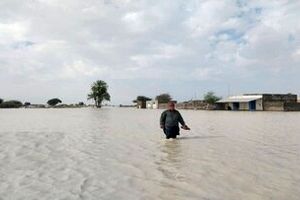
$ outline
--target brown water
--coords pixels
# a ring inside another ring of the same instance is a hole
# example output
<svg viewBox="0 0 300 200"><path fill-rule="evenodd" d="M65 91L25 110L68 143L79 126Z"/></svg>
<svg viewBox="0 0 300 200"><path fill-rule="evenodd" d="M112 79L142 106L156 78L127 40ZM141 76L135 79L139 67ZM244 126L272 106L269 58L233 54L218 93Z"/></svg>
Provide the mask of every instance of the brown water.
<svg viewBox="0 0 300 200"><path fill-rule="evenodd" d="M258 200L298 200L300 196L300 113L266 112L245 112L181 111L183 116L193 130L189 132L183 131L180 138L176 140L165 140L159 127L158 120L162 110L111 109L105 108L100 110L87 108L83 109L0 110L0 199L26 199L30 200L37 199L113 199L167 199Z"/></svg>

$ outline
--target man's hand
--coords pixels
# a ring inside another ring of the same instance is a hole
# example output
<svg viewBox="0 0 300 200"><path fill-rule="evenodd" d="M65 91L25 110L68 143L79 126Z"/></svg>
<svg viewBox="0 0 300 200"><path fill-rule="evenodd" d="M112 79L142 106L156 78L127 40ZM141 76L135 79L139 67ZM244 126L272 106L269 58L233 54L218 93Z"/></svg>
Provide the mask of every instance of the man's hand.
<svg viewBox="0 0 300 200"><path fill-rule="evenodd" d="M180 127L185 130L190 130L190 128L186 125Z"/></svg>

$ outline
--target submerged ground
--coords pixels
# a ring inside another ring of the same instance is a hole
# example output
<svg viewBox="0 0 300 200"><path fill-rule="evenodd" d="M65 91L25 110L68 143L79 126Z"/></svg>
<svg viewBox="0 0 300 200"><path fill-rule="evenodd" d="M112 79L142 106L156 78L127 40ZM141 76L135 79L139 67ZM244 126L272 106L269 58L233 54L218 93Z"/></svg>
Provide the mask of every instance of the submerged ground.
<svg viewBox="0 0 300 200"><path fill-rule="evenodd" d="M284 199L293 200L298 200L300 195L300 113L268 112L245 112L181 111L183 116L193 130L189 132L183 132L178 140L166 141L161 132L158 121L161 110L144 110L112 108L96 109L88 108L84 109L72 109L0 110L0 200L13 199L27 200L40 199L113 199L171 199L248 200L280 200Z"/></svg>

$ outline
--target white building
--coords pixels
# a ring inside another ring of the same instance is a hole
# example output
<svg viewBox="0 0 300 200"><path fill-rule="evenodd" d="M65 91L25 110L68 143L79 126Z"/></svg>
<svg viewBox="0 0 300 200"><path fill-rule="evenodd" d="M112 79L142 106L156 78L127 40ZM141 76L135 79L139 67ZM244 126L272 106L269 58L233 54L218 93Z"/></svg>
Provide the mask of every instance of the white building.
<svg viewBox="0 0 300 200"><path fill-rule="evenodd" d="M263 109L263 95L243 95L239 96L233 96L226 98L228 99L223 99L217 102L218 104L222 104L223 105L225 110L255 110L262 111Z"/></svg>
<svg viewBox="0 0 300 200"><path fill-rule="evenodd" d="M147 101L146 104L146 108L149 109L158 109L158 101L154 100L156 101L153 100L149 100L151 101Z"/></svg>

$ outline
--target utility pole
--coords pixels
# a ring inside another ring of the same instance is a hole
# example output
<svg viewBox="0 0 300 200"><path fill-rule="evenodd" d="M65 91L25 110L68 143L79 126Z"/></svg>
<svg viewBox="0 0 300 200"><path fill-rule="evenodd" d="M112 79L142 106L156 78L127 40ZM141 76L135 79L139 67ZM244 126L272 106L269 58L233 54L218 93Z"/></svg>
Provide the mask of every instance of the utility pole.
<svg viewBox="0 0 300 200"><path fill-rule="evenodd" d="M227 86L228 98L230 95L230 84L228 84Z"/></svg>

